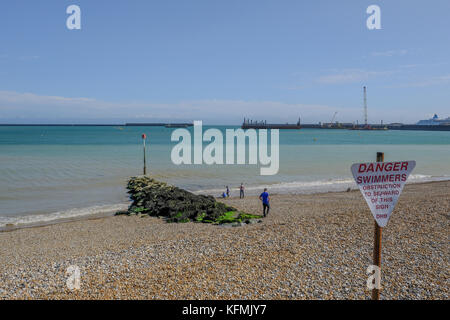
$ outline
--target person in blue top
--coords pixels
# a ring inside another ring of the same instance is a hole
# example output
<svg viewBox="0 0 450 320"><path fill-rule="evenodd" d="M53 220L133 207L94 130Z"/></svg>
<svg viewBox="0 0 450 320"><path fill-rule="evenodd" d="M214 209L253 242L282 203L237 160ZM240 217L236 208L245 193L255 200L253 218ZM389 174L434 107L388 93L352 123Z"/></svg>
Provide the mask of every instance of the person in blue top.
<svg viewBox="0 0 450 320"><path fill-rule="evenodd" d="M270 206L270 199L268 191L267 193L267 188L265 188L263 193L259 196L259 198L262 202L263 206L263 216L265 217L269 214ZM267 209L267 213L266 211Z"/></svg>

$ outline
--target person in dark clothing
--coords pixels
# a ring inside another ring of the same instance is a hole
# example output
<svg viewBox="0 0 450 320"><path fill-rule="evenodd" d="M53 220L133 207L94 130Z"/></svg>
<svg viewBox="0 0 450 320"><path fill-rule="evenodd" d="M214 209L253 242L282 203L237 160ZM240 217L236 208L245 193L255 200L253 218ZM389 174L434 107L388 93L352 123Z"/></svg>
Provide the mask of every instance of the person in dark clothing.
<svg viewBox="0 0 450 320"><path fill-rule="evenodd" d="M244 189L245 189L243 185L243 183L241 183L240 188L240 197L241 199L244 198Z"/></svg>
<svg viewBox="0 0 450 320"><path fill-rule="evenodd" d="M263 206L263 216L265 217L269 214L270 206L270 197L268 191L267 193L267 188L265 188L263 193L259 196L259 198L262 202ZM267 213L266 211L267 209Z"/></svg>
<svg viewBox="0 0 450 320"><path fill-rule="evenodd" d="M230 190L228 186L226 186L226 193L227 197L230 197Z"/></svg>

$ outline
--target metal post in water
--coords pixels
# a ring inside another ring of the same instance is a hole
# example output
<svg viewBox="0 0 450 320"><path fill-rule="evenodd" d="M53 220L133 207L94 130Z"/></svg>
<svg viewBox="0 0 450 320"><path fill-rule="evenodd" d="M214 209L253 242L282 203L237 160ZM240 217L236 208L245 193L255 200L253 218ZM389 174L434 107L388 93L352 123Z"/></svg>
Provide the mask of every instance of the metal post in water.
<svg viewBox="0 0 450 320"><path fill-rule="evenodd" d="M146 134L144 134L146 133L142 134L143 144L143 162L144 160L143 174L146 175Z"/></svg>

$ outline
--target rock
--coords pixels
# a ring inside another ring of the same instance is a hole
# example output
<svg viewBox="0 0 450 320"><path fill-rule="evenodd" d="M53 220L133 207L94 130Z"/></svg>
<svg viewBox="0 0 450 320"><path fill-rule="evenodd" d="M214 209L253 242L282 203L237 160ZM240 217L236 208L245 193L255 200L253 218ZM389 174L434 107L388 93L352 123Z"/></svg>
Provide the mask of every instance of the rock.
<svg viewBox="0 0 450 320"><path fill-rule="evenodd" d="M161 216L167 219L168 222L187 222L191 221L204 222L213 222L226 213L232 211L236 211L236 209L216 201L212 196L197 195L177 187L158 181L146 176L140 176L138 177L132 177L129 181L127 187L130 198L133 202L125 214L132 215L134 214L139 215Z"/></svg>
<svg viewBox="0 0 450 320"><path fill-rule="evenodd" d="M233 225L233 223L224 223L219 225L220 227L231 228Z"/></svg>

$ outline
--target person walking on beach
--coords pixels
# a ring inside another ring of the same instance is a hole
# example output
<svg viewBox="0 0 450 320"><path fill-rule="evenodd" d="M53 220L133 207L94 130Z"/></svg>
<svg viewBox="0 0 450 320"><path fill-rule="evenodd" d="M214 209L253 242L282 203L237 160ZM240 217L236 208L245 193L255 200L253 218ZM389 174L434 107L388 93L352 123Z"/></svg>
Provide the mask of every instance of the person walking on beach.
<svg viewBox="0 0 450 320"><path fill-rule="evenodd" d="M270 206L270 199L268 191L267 193L267 188L264 188L264 192L259 196L259 198L262 202L263 206L263 216L265 217L269 214ZM266 211L267 208L267 213Z"/></svg>
<svg viewBox="0 0 450 320"><path fill-rule="evenodd" d="M227 197L230 197L230 190L228 186L226 186L226 193Z"/></svg>
<svg viewBox="0 0 450 320"><path fill-rule="evenodd" d="M244 198L244 188L245 190L243 183L241 183L240 188L240 197L241 199Z"/></svg>

